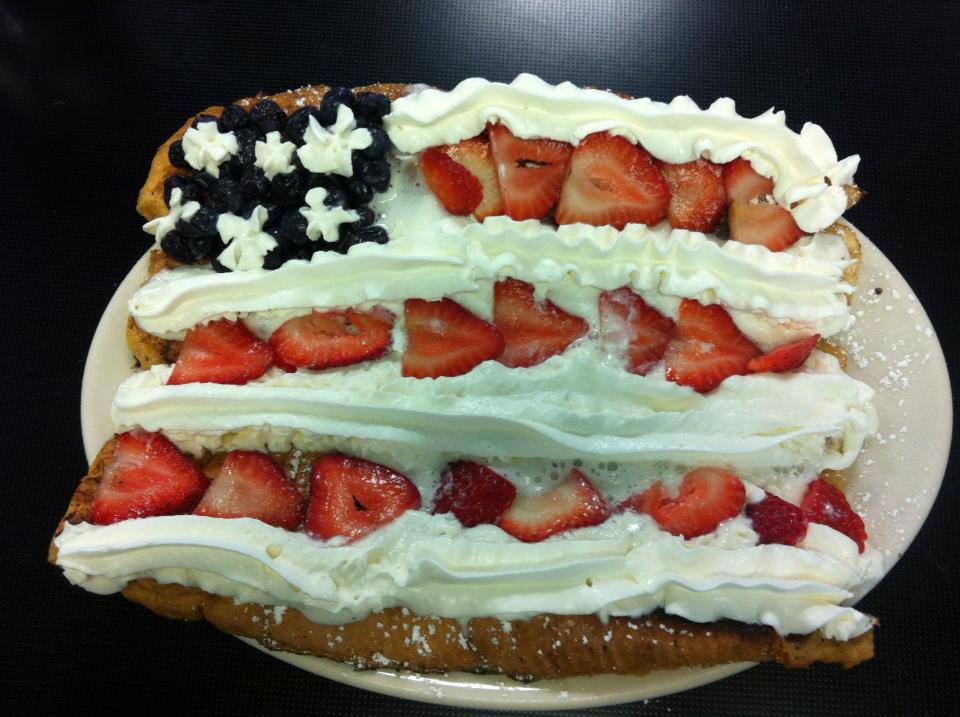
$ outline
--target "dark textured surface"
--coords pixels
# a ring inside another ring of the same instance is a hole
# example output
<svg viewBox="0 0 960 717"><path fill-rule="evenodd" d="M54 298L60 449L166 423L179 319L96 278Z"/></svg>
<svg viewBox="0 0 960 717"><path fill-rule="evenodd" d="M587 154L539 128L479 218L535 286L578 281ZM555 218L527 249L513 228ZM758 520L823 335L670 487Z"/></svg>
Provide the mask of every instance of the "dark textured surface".
<svg viewBox="0 0 960 717"><path fill-rule="evenodd" d="M240 3L0 4L0 244L3 248L4 359L2 363L5 496L0 551L1 705L41 713L122 709L131 713L466 714L453 708L416 705L342 686L298 671L202 625L167 622L118 597L102 598L69 586L58 571L43 563L48 537L85 467L79 427L79 392L84 356L100 314L120 280L148 244L133 204L154 148L188 115L212 103L319 81L356 85L379 80L420 81L446 87L469 75L508 80L521 70L666 99L685 92L702 104L729 94L744 115L782 107L795 130L808 118L827 129L841 156L857 152L865 158L856 179L871 195L848 216L899 266L929 312L951 362L957 358L958 283L956 143L960 103L956 75L960 60L960 6L946 3L692 3L517 2L492 4L473 2L304 4ZM595 715L684 713L791 714L944 713L958 700L958 486L954 459L935 509L912 549L861 607L883 619L877 659L853 671L756 669L711 686L641 705L597 709Z"/></svg>

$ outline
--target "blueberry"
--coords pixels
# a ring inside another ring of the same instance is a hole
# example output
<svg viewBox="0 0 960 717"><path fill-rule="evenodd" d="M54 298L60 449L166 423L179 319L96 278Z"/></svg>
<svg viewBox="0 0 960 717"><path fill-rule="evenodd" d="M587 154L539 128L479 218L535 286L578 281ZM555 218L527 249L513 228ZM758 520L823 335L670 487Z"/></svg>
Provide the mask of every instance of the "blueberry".
<svg viewBox="0 0 960 717"><path fill-rule="evenodd" d="M281 107L271 100L264 100L257 103L250 111L249 119L253 125L265 134L269 132L282 130L287 118L285 113Z"/></svg>
<svg viewBox="0 0 960 717"><path fill-rule="evenodd" d="M186 221L181 220L177 225L177 230L188 238L217 236L217 224L219 216L214 210L206 207L201 207Z"/></svg>
<svg viewBox="0 0 960 717"><path fill-rule="evenodd" d="M202 113L195 117L191 124L192 127L195 128L201 123L212 122L219 122L216 116L210 114Z"/></svg>
<svg viewBox="0 0 960 717"><path fill-rule="evenodd" d="M222 251L222 244L218 237L187 237L177 230L172 230L166 234L161 241L161 248L171 257L184 263L192 264L212 257Z"/></svg>
<svg viewBox="0 0 960 717"><path fill-rule="evenodd" d="M275 270L284 264L287 259L286 253L281 246L277 246L267 252L264 256L262 265L265 270Z"/></svg>
<svg viewBox="0 0 960 717"><path fill-rule="evenodd" d="M345 104L352 109L354 109L355 101L354 97L349 88L343 87L335 87L328 90L321 100L320 108L320 115L318 119L322 125L327 126L333 124L336 120L338 109L341 104Z"/></svg>
<svg viewBox="0 0 960 717"><path fill-rule="evenodd" d="M361 206L355 210L359 216L358 220L353 222L348 225L350 230L355 232L371 225L375 219L375 214L369 206Z"/></svg>
<svg viewBox="0 0 960 717"><path fill-rule="evenodd" d="M306 106L299 109L290 115L283 129L283 135L284 139L298 145L302 145L304 133L309 125L309 120L311 116L320 121L320 110L314 106Z"/></svg>
<svg viewBox="0 0 960 717"><path fill-rule="evenodd" d="M220 179L214 183L208 188L207 195L207 205L216 212L228 212L235 213L241 210L243 202L242 191L241 186L238 182L231 179Z"/></svg>
<svg viewBox="0 0 960 717"><path fill-rule="evenodd" d="M201 191L206 192L210 189L209 188L219 179L204 170L193 173L193 179Z"/></svg>
<svg viewBox="0 0 960 717"><path fill-rule="evenodd" d="M260 201L254 201L244 206L241 212L241 216L246 219L250 217L256 206L263 206L267 211L267 218L263 226L266 228L277 226L280 221L285 210L286 209L268 201L258 200Z"/></svg>
<svg viewBox="0 0 960 717"><path fill-rule="evenodd" d="M293 259L304 260L309 261L316 250L312 244L300 248L290 257Z"/></svg>
<svg viewBox="0 0 960 717"><path fill-rule="evenodd" d="M164 201L169 207L170 201L170 197L173 189L178 188L181 190L181 203L183 204L196 199L199 193L199 188L190 175L176 174L168 177L164 183Z"/></svg>
<svg viewBox="0 0 960 717"><path fill-rule="evenodd" d="M269 181L261 168L255 166L244 169L240 176L239 180L242 196L244 202L249 202L266 196L269 188Z"/></svg>
<svg viewBox="0 0 960 717"><path fill-rule="evenodd" d="M170 144L168 151L168 157L170 162L173 166L188 169L192 169L192 166L186 161L183 147L182 140L178 140Z"/></svg>
<svg viewBox="0 0 960 717"><path fill-rule="evenodd" d="M324 200L324 204L329 207L338 206L346 206L347 202L347 193L338 186L327 190L327 195Z"/></svg>
<svg viewBox="0 0 960 717"><path fill-rule="evenodd" d="M383 159L391 144L388 136L385 131L378 127L370 127L368 130L371 135L372 141L371 145L359 151L361 155L369 159Z"/></svg>
<svg viewBox="0 0 960 717"><path fill-rule="evenodd" d="M202 236L200 237L186 238L186 242L187 250L193 259L193 263L212 258L222 252L223 248L223 242L216 236Z"/></svg>
<svg viewBox="0 0 960 717"><path fill-rule="evenodd" d="M270 183L269 194L272 201L282 206L302 206L304 201L305 189L300 173L293 171L288 173L276 175Z"/></svg>
<svg viewBox="0 0 960 717"><path fill-rule="evenodd" d="M372 225L359 230L353 233L358 243L363 242L374 242L380 244L386 244L389 238L387 231L383 226L377 225Z"/></svg>
<svg viewBox="0 0 960 717"><path fill-rule="evenodd" d="M371 186L371 188L378 192L383 192L388 188L390 181L390 167L387 161L383 160L368 160L364 162L361 175L363 180Z"/></svg>
<svg viewBox="0 0 960 717"><path fill-rule="evenodd" d="M355 95L355 111L361 116L379 123L390 110L391 103L387 96L379 93L369 92L362 92Z"/></svg>
<svg viewBox="0 0 960 717"><path fill-rule="evenodd" d="M355 117L354 122L355 126L358 128L370 129L371 127L375 126L372 121L364 117Z"/></svg>
<svg viewBox="0 0 960 717"><path fill-rule="evenodd" d="M166 233L160 242L161 248L166 254L178 261L185 262L190 262L189 255L186 245L186 238L178 231L175 229Z"/></svg>
<svg viewBox="0 0 960 717"><path fill-rule="evenodd" d="M247 126L249 122L249 118L245 109L239 105L233 104L224 107L223 111L218 120L218 129L222 132L229 132L238 130Z"/></svg>
<svg viewBox="0 0 960 717"><path fill-rule="evenodd" d="M347 183L347 193L350 205L354 207L360 206L369 203L373 196L373 189L365 182L362 179L354 178Z"/></svg>
<svg viewBox="0 0 960 717"><path fill-rule="evenodd" d="M298 208L287 209L282 218L280 224L280 228L282 235L294 245L303 245L308 243L309 239L306 233L308 221L300 212Z"/></svg>

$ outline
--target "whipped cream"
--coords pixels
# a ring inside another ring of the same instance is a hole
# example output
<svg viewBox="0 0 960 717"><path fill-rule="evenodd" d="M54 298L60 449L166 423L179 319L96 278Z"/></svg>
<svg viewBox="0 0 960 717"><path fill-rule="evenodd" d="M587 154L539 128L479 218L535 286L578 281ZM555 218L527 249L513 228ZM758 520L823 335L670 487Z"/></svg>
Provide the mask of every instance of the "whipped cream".
<svg viewBox="0 0 960 717"><path fill-rule="evenodd" d="M492 524L465 529L453 517L410 510L395 521L356 543L338 546L249 519L226 520L196 516L175 516L128 520L110 526L68 525L56 540L59 564L70 581L96 593L115 593L131 580L143 577L195 587L242 601L294 607L320 624L343 624L389 607L404 606L419 614L465 619L495 615L505 620L525 619L541 613L637 616L659 609L700 623L724 619L771 626L781 634L805 634L819 630L832 639L848 639L869 630L872 619L843 604L854 586L880 575L880 557L870 548L861 555L853 541L825 526L812 525L802 546L755 545L756 538L742 517L729 521L713 535L688 542L659 530L649 517L628 512L613 516L600 526L575 530L532 544L520 543Z"/></svg>
<svg viewBox="0 0 960 717"><path fill-rule="evenodd" d="M326 206L325 201L329 193L324 187L316 187L309 190L305 196L306 206L300 208L299 212L307 221L306 234L311 241L321 238L327 242L335 242L339 240L339 228L341 224L359 220L359 214L353 209L344 209L341 205Z"/></svg>
<svg viewBox="0 0 960 717"><path fill-rule="evenodd" d="M263 260L266 254L277 246L276 239L261 229L268 219L268 210L259 204L254 208L249 217L245 219L230 213L220 214L217 223L217 230L223 240L227 245L217 258L221 264L234 271L248 271L262 269Z"/></svg>
<svg viewBox="0 0 960 717"><path fill-rule="evenodd" d="M262 169L267 179L272 180L277 174L286 174L294 170L294 166L291 160L296 148L295 143L283 141L279 130L266 133L265 141L256 141L254 149L255 153L255 166Z"/></svg>
<svg viewBox="0 0 960 717"><path fill-rule="evenodd" d="M775 201L791 211L800 228L811 233L826 228L841 216L848 202L842 186L851 182L859 163L858 154L840 160L828 136L820 126L806 122L798 135L787 127L784 113L770 110L754 118L740 117L731 98L717 99L708 109L700 109L690 97L680 96L665 104L647 98L628 100L607 91L580 88L568 82L553 86L530 74L521 74L508 85L475 77L463 81L449 92L429 88L395 100L383 124L394 145L402 152L414 153L431 146L454 143L480 134L488 122L500 122L521 138L548 138L576 144L590 133L606 131L640 144L655 157L665 162L680 163L705 158L721 164L744 156L758 173L773 179Z"/></svg>
<svg viewBox="0 0 960 717"><path fill-rule="evenodd" d="M373 139L368 129L357 127L352 110L342 103L338 108L336 120L330 127L325 128L311 115L308 126L304 134L304 144L297 150L297 154L305 168L314 173L333 173L348 177L353 176L352 159L352 151L364 149L372 145Z"/></svg>
<svg viewBox="0 0 960 717"><path fill-rule="evenodd" d="M219 165L240 152L236 137L232 131L224 133L219 132L216 122L212 121L198 123L196 128L192 127L188 128L183 136L182 143L185 159L194 169L206 171L215 177L219 177Z"/></svg>
<svg viewBox="0 0 960 717"><path fill-rule="evenodd" d="M182 204L183 195L181 188L174 188L171 192L168 212L165 216L158 217L145 223L142 228L146 233L154 235L158 244L170 231L174 230L178 221L191 219L200 207L199 201L191 201Z"/></svg>

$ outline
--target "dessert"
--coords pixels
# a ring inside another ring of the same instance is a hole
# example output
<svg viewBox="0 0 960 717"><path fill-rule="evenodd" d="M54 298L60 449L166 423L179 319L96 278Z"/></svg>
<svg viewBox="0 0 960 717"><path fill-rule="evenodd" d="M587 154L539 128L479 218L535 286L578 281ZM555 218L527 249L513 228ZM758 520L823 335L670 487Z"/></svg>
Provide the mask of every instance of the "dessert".
<svg viewBox="0 0 960 717"><path fill-rule="evenodd" d="M872 618L842 604L855 586L880 574L880 559L836 482L876 427L870 388L846 375L829 339L846 325L860 246L840 215L860 194L851 181L859 158L839 160L819 126L792 133L777 113L742 119L726 99L702 111L684 97L667 105L520 76L509 85L469 79L448 93L419 87L311 88L211 109L188 122L158 152L137 204L157 242L149 281L131 297L127 337L139 366L112 398L116 434L90 467L51 546L51 559L86 590L123 593L164 615L210 622L281 649L330 657L364 667L494 671L525 679L755 660L856 663L872 656Z"/></svg>

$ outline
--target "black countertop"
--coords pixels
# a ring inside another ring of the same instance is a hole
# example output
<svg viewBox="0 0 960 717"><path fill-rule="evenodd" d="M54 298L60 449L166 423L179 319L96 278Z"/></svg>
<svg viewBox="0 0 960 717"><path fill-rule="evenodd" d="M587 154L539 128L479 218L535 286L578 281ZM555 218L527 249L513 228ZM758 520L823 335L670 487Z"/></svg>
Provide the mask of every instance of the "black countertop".
<svg viewBox="0 0 960 717"><path fill-rule="evenodd" d="M85 468L79 425L79 390L85 355L99 317L116 286L148 244L133 206L154 149L188 116L210 104L316 82L355 86L376 81L424 82L447 87L470 75L507 80L522 71L664 99L687 93L702 105L730 95L747 116L777 105L795 130L808 119L824 126L842 156L857 152L864 158L856 180L870 195L848 215L900 269L930 314L950 362L957 357L958 214L957 128L960 115L960 5L944 3L717 2L474 2L345 3L6 3L0 6L0 245L4 249L3 481L0 614L3 628L0 704L36 714L101 710L309 714L466 714L462 709L408 703L344 686L298 671L204 625L168 622L119 597L100 597L71 586L44 559L48 538ZM958 507L957 463L954 456L934 511L908 554L860 605L882 619L876 659L853 670L755 668L722 682L646 704L596 709L598 716L644 713L791 714L941 713L954 710L958 696Z"/></svg>

